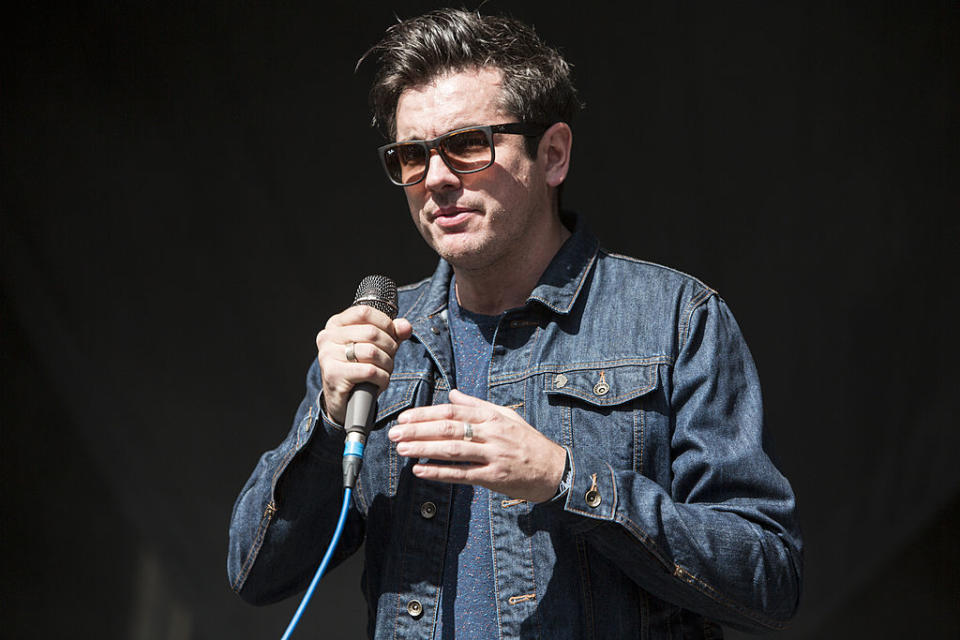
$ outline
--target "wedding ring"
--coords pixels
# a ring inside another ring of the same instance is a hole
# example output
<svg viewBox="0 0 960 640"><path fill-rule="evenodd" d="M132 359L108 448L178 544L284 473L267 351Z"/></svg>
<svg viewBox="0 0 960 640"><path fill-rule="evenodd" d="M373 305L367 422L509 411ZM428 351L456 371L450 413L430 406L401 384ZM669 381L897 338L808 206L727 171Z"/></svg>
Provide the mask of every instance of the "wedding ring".
<svg viewBox="0 0 960 640"><path fill-rule="evenodd" d="M463 424L464 432L463 436L463 440L467 441L471 441L473 438L473 429L471 424L464 422Z"/></svg>
<svg viewBox="0 0 960 640"><path fill-rule="evenodd" d="M345 356L347 361L356 363L358 361L356 357L355 350L355 345L352 341L345 346Z"/></svg>

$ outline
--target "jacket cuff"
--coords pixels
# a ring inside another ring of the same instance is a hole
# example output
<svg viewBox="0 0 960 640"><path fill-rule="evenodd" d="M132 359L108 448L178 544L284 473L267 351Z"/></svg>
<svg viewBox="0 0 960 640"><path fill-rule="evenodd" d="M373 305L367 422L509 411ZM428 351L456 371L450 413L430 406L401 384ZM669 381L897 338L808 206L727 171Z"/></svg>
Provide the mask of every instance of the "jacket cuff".
<svg viewBox="0 0 960 640"><path fill-rule="evenodd" d="M615 518L618 497L614 473L610 465L598 457L572 449L568 449L572 478L564 506L566 511L590 518L609 521Z"/></svg>

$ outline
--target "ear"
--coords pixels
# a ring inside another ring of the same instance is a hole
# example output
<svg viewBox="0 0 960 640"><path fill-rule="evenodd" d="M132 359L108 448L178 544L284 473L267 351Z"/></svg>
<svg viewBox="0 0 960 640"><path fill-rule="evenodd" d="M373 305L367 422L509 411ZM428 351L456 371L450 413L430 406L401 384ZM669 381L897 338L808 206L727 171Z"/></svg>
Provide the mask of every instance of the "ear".
<svg viewBox="0 0 960 640"><path fill-rule="evenodd" d="M557 122L547 129L541 139L538 149L538 161L543 163L547 184L552 187L556 187L563 183L568 173L572 146L572 131L568 124L563 122Z"/></svg>

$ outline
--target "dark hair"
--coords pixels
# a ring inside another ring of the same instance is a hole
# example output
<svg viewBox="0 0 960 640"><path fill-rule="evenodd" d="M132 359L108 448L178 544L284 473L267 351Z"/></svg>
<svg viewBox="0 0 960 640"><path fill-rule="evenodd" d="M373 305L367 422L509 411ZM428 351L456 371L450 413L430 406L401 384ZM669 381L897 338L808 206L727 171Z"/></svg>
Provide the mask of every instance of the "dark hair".
<svg viewBox="0 0 960 640"><path fill-rule="evenodd" d="M570 66L556 50L543 43L532 28L512 18L480 15L466 10L440 9L392 25L382 40L363 55L357 66L371 56L378 56L379 66L369 94L374 122L392 140L396 134L396 106L403 91L426 83L444 73L484 67L496 68L502 73L501 108L523 122L549 125L561 121L570 123L581 106L571 79ZM527 138L527 151L534 157L539 139Z"/></svg>

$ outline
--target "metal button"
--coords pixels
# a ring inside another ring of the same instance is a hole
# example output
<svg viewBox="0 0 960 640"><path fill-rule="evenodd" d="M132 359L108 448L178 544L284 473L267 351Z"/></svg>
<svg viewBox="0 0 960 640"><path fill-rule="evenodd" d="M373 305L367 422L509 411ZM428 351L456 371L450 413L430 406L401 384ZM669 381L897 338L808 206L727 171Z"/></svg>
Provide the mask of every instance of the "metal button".
<svg viewBox="0 0 960 640"><path fill-rule="evenodd" d="M585 500L588 506L592 508L595 508L600 505L602 499L599 491L595 489L591 489L586 492L585 496Z"/></svg>
<svg viewBox="0 0 960 640"><path fill-rule="evenodd" d="M565 375L561 373L556 375L555 382L555 388L562 388L568 383L568 379Z"/></svg>
<svg viewBox="0 0 960 640"><path fill-rule="evenodd" d="M601 380L594 386L593 390L595 394L600 396L604 395L609 392L610 388L606 382Z"/></svg>
<svg viewBox="0 0 960 640"><path fill-rule="evenodd" d="M420 509L420 513L423 518L427 519L431 519L436 515L437 511L437 506L432 502L428 501L421 504Z"/></svg>
<svg viewBox="0 0 960 640"><path fill-rule="evenodd" d="M440 334L440 330L437 326L433 325L432 327L431 325L431 331L433 334L438 335Z"/></svg>
<svg viewBox="0 0 960 640"><path fill-rule="evenodd" d="M408 602L406 609L409 615L414 618L419 618L423 612L423 608L421 603L417 600L412 600Z"/></svg>

